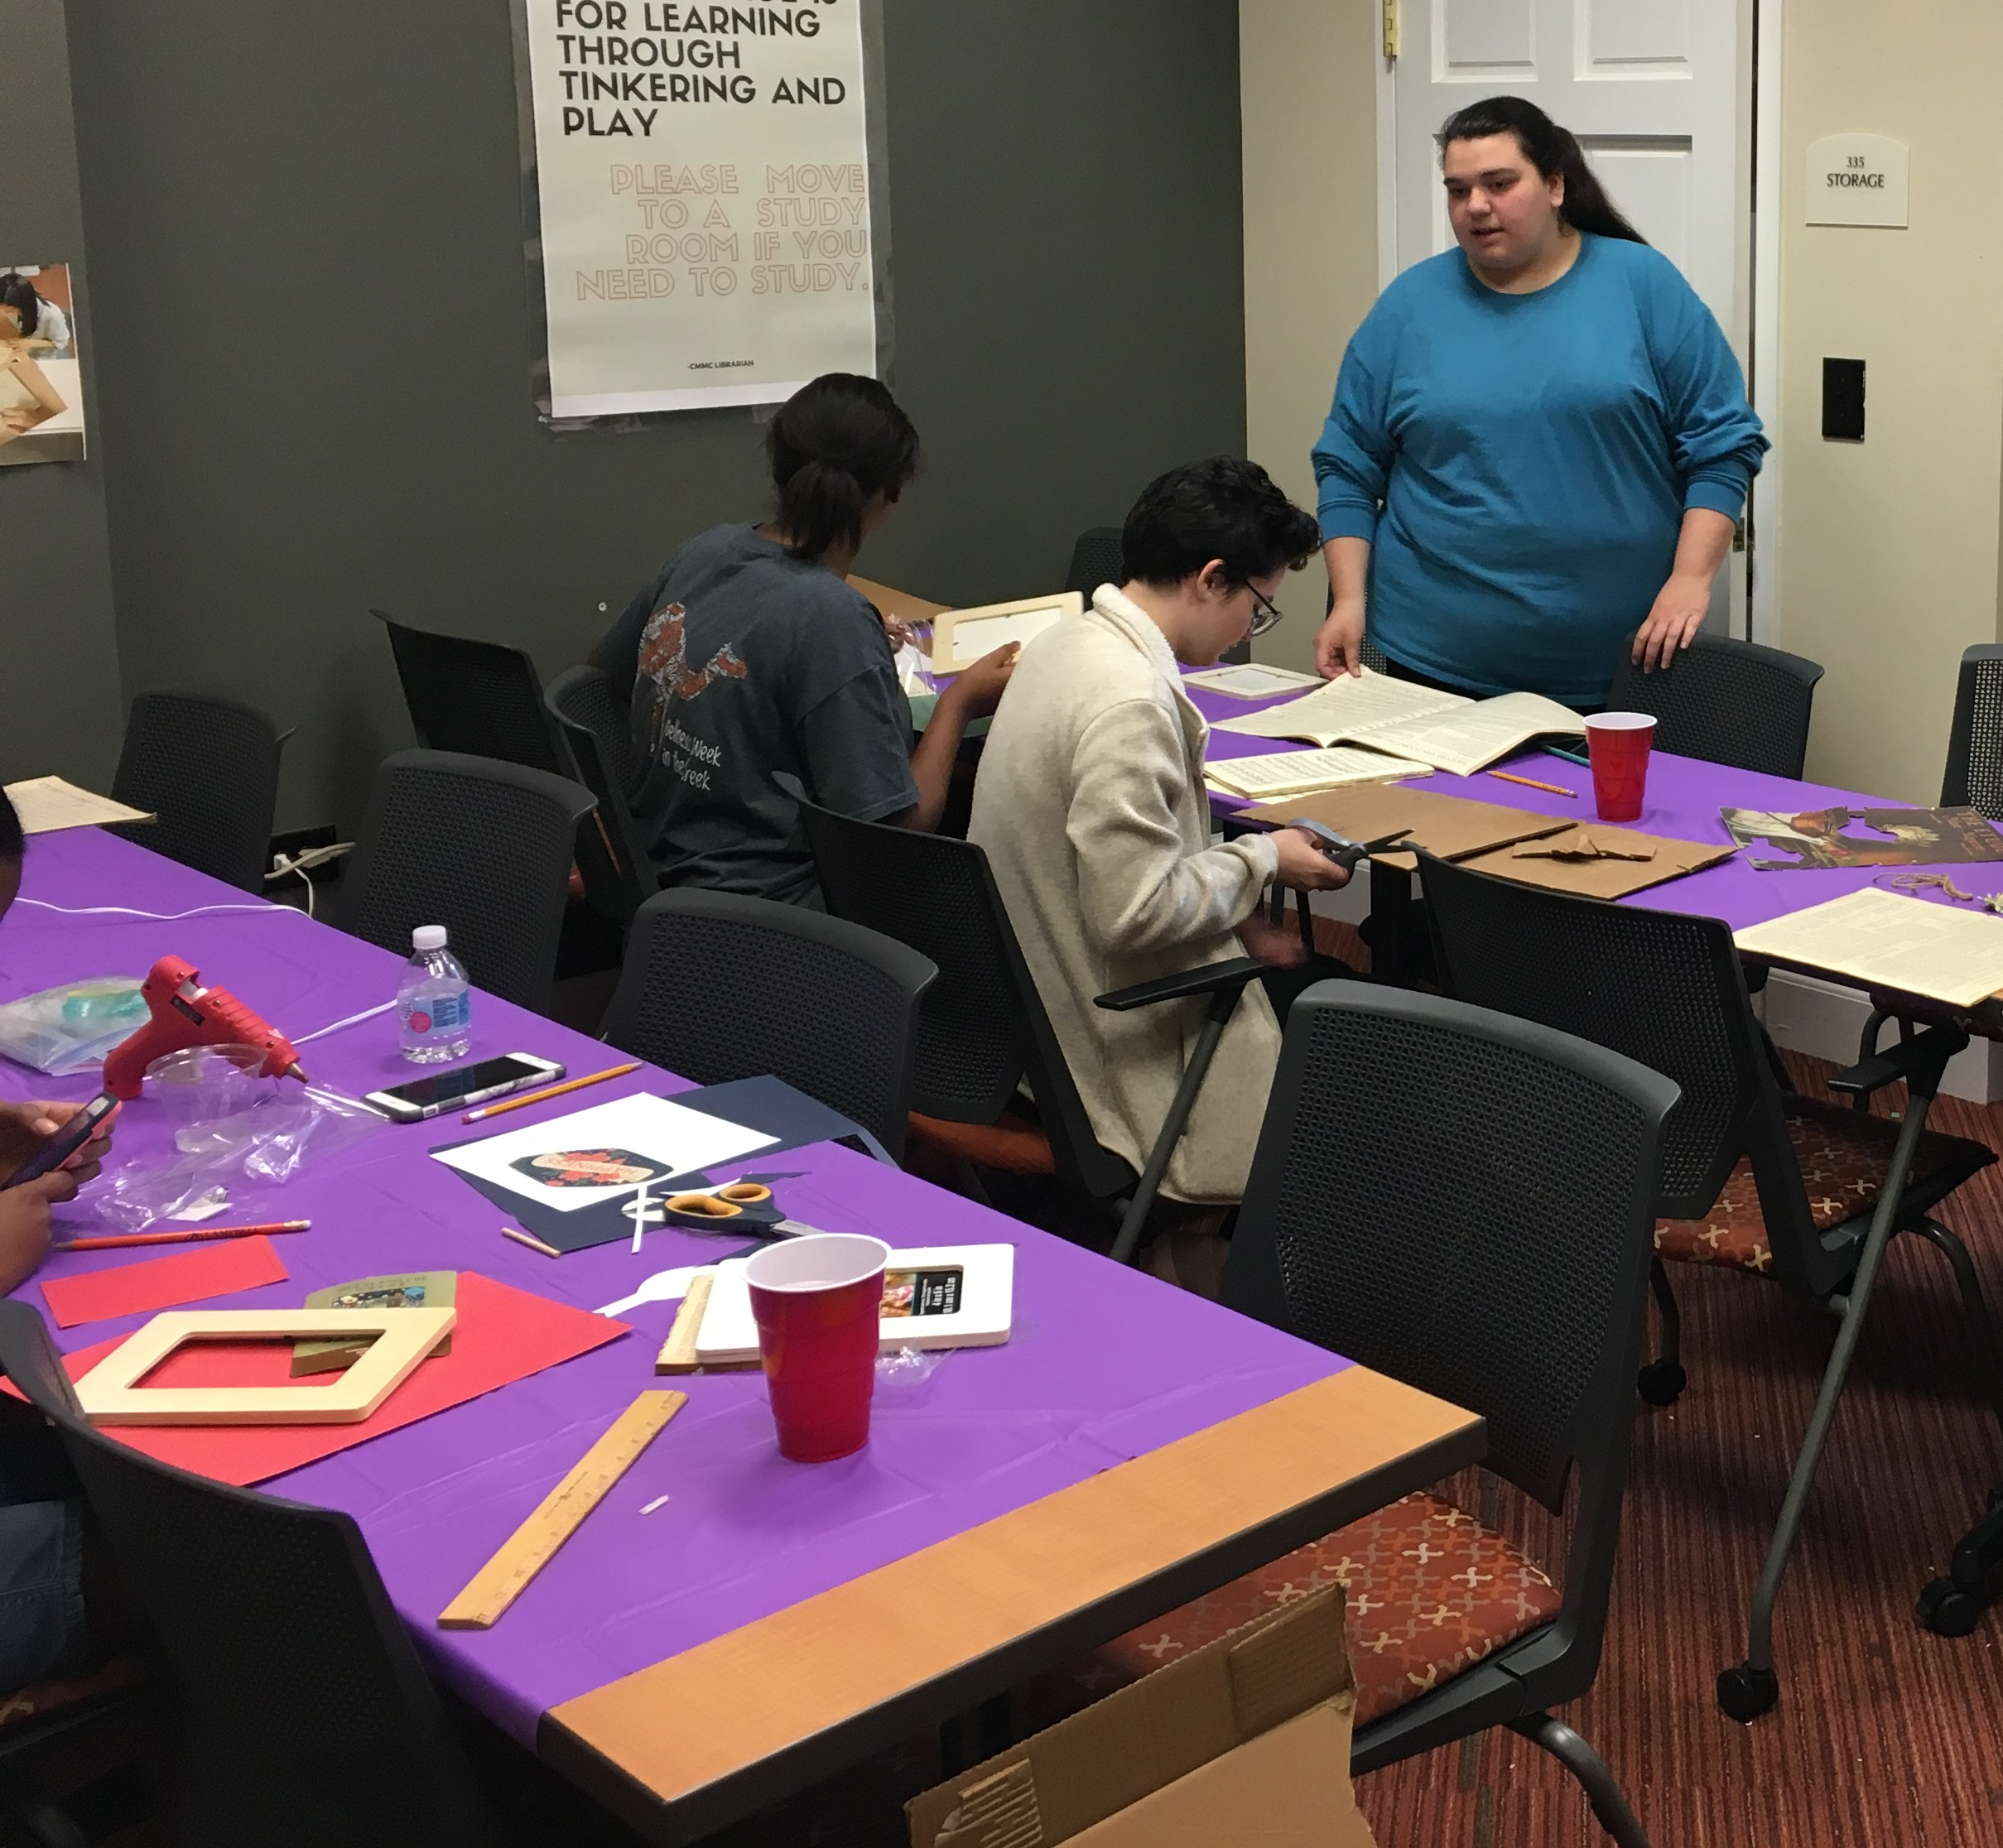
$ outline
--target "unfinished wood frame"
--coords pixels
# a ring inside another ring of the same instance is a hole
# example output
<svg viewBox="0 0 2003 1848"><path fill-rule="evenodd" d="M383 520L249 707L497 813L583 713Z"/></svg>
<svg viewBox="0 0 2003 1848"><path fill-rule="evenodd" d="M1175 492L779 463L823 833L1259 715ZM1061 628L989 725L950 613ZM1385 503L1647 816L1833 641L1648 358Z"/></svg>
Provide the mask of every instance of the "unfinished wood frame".
<svg viewBox="0 0 2003 1848"><path fill-rule="evenodd" d="M994 649L1013 641L1025 643L1060 619L1082 616L1085 601L1080 593L1071 591L945 613L934 620L931 663L934 674L948 675L963 671Z"/></svg>
<svg viewBox="0 0 2003 1848"><path fill-rule="evenodd" d="M94 1423L105 1425L333 1424L359 1422L369 1416L455 1327L455 1308L171 1311L156 1316L75 1384L83 1412ZM302 1387L288 1384L237 1388L147 1388L136 1384L188 1342L313 1339L374 1335L371 1346L338 1379L324 1386Z"/></svg>

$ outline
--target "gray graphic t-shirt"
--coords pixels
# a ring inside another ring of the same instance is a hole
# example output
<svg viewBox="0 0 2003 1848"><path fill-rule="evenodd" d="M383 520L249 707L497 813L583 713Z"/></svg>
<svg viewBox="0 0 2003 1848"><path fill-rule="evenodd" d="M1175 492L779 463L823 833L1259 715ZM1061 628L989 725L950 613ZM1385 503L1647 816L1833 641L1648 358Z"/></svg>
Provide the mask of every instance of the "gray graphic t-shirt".
<svg viewBox="0 0 2003 1848"><path fill-rule="evenodd" d="M638 774L629 796L665 884L704 886L818 907L821 895L794 802L773 780L774 772L792 772L816 802L864 820L879 820L914 806L919 797L910 772L911 718L879 618L864 597L819 564L797 559L747 525L718 527L686 543L628 607L601 645L597 658L618 691L630 695Z"/></svg>

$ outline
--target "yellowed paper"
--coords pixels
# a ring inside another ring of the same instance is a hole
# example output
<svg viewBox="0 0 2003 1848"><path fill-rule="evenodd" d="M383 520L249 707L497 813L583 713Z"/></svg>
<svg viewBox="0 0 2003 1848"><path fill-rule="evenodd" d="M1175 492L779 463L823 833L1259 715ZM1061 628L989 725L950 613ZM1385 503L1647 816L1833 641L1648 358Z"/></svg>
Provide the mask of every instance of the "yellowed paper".
<svg viewBox="0 0 2003 1848"><path fill-rule="evenodd" d="M1539 736L1552 734L1580 735L1583 725L1577 712L1542 695L1518 691L1487 700L1435 718L1403 721L1393 728L1375 729L1363 742L1414 757L1452 774L1471 776Z"/></svg>
<svg viewBox="0 0 2003 1848"><path fill-rule="evenodd" d="M62 777L51 776L5 785L6 793L14 806L26 834L33 835L108 823L150 822L156 817L72 785Z"/></svg>
<svg viewBox="0 0 2003 1848"><path fill-rule="evenodd" d="M1413 717L1447 712L1476 704L1465 696L1438 691L1367 670L1359 677L1341 676L1301 699L1239 718L1216 721L1212 729L1261 737L1298 738L1326 748L1343 741L1359 742L1366 731Z"/></svg>
<svg viewBox="0 0 2003 1848"><path fill-rule="evenodd" d="M1385 782L1432 774L1430 765L1365 748L1340 748L1286 753L1216 761L1206 767L1206 781L1226 794L1261 800L1363 782Z"/></svg>
<svg viewBox="0 0 2003 1848"><path fill-rule="evenodd" d="M1865 986L1901 991L1967 1008L2003 990L2003 920L1985 912L1967 912L1872 888L1734 933L1736 943L1743 952L1832 974Z"/></svg>

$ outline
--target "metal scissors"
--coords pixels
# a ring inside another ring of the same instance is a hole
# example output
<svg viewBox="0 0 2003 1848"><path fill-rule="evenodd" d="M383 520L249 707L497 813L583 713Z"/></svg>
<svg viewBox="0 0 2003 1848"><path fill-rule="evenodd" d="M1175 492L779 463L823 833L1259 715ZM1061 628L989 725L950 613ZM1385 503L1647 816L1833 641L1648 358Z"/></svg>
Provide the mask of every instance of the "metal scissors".
<svg viewBox="0 0 2003 1848"><path fill-rule="evenodd" d="M695 1230L736 1230L764 1231L778 1225L783 1218L770 1187L759 1182L741 1181L712 1189L676 1193L642 1204L638 1197L624 1210L638 1221L643 1211L646 1225L672 1225Z"/></svg>
<svg viewBox="0 0 2003 1848"><path fill-rule="evenodd" d="M1283 825L1301 830L1317 838L1325 854L1346 870L1353 870L1360 861L1379 852L1393 849L1413 832L1408 826L1366 841L1358 842L1345 837L1322 824L1307 818L1288 821Z"/></svg>

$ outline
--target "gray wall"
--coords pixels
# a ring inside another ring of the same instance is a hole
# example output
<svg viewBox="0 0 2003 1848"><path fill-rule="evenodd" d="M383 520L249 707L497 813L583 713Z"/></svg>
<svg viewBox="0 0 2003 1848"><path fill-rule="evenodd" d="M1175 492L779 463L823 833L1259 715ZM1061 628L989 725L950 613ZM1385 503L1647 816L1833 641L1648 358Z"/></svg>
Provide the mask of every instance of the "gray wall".
<svg viewBox="0 0 2003 1848"><path fill-rule="evenodd" d="M696 414L634 433L548 434L533 415L507 0L294 7L260 0L70 0L70 34L109 469L109 513L125 686L200 684L260 703L300 732L290 746L280 825L355 818L375 759L409 739L386 643L366 609L528 646L547 675L580 658L635 586L689 533L764 508L756 426L744 411ZM861 569L915 592L962 603L1032 592L1058 581L1078 529L1117 519L1147 476L1177 460L1244 446L1235 7L1233 0L884 0L897 346L892 382L927 439L929 466Z"/></svg>
<svg viewBox="0 0 2003 1848"><path fill-rule="evenodd" d="M120 732L120 702L104 503L105 442L94 349L94 306L84 257L61 0L0 0L0 121L7 124L5 204L0 209L0 264L70 262L84 391L88 458L84 463L0 467L0 635L6 653L0 680L0 781L53 773L105 789L115 764Z"/></svg>

